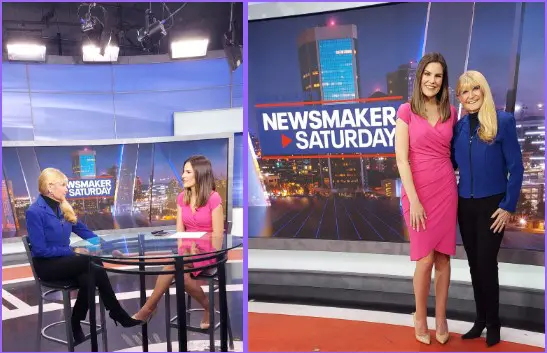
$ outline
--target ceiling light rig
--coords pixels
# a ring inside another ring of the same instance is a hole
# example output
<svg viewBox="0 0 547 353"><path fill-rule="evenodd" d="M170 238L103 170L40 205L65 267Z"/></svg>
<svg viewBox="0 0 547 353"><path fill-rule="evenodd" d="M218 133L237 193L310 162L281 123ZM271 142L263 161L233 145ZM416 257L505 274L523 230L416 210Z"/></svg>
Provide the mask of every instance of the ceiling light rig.
<svg viewBox="0 0 547 353"><path fill-rule="evenodd" d="M161 4L167 9L169 16L162 20L158 20L153 13L151 7L145 11L145 27L137 31L137 38L141 45L144 51L150 52L158 46L160 42L167 34L167 30L173 26L173 17L187 5L187 3L185 3L174 12L170 13L169 9L165 3ZM164 25L171 18L171 27L166 29Z"/></svg>
<svg viewBox="0 0 547 353"><path fill-rule="evenodd" d="M225 33L223 42L224 50L228 63L232 71L234 71L240 66L243 61L242 49L242 45L236 41L235 24L233 17L233 12L234 2L231 3L230 18L229 30Z"/></svg>
<svg viewBox="0 0 547 353"><path fill-rule="evenodd" d="M119 48L112 40L112 31L106 31L107 19L107 10L102 6L95 3L83 3L79 5L77 14L80 22L80 26L81 30L84 35L82 46L83 62L113 62L118 60ZM82 8L88 10L81 15Z"/></svg>

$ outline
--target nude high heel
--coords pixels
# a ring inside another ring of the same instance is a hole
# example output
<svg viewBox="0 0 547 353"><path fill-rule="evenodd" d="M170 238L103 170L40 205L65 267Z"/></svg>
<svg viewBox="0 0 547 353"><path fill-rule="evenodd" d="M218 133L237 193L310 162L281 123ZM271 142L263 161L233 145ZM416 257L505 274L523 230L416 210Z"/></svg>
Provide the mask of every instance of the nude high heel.
<svg viewBox="0 0 547 353"><path fill-rule="evenodd" d="M425 334L418 334L415 330L415 336L416 340L424 344L430 345L429 344L431 343L430 338L430 336L429 332ZM416 329L416 318L415 313L412 313L413 316L414 326Z"/></svg>
<svg viewBox="0 0 547 353"><path fill-rule="evenodd" d="M448 326L447 328L447 332L446 332L443 334L438 333L438 329L439 329L437 326L436 330L436 334L435 336L437 341L441 344L445 344L448 340L449 339L449 335Z"/></svg>
<svg viewBox="0 0 547 353"><path fill-rule="evenodd" d="M448 341L449 337L449 332L443 333L445 334L440 334L436 332L436 339L440 344L444 344Z"/></svg>
<svg viewBox="0 0 547 353"><path fill-rule="evenodd" d="M157 308L156 307L148 316L146 320L139 320L141 323L140 325L148 324L152 318L156 313L157 312ZM133 315L132 318L136 320L138 320L138 319L135 318L136 315Z"/></svg>

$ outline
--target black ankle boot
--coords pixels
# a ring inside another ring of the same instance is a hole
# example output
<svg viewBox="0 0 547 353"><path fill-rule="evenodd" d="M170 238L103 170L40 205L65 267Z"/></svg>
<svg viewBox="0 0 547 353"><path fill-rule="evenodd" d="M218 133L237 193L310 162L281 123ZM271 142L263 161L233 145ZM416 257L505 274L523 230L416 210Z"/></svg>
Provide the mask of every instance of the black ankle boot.
<svg viewBox="0 0 547 353"><path fill-rule="evenodd" d="M497 325L496 326L492 326L488 325L487 328L487 332L486 337L487 347L491 347L495 345L500 342L500 331L501 327Z"/></svg>
<svg viewBox="0 0 547 353"><path fill-rule="evenodd" d="M85 341L85 335L83 332L80 322L80 320L73 317L71 318L72 334L73 332L74 346L75 346Z"/></svg>
<svg viewBox="0 0 547 353"><path fill-rule="evenodd" d="M486 326L486 322L475 321L473 326L468 332L463 335L462 334L462 339L472 339L479 338L481 335Z"/></svg>
<svg viewBox="0 0 547 353"><path fill-rule="evenodd" d="M139 325L142 325L144 322L140 320L134 319L128 315L126 311L122 308L121 307L115 310L110 310L109 315L116 325L117 326L119 322L123 327L131 327Z"/></svg>

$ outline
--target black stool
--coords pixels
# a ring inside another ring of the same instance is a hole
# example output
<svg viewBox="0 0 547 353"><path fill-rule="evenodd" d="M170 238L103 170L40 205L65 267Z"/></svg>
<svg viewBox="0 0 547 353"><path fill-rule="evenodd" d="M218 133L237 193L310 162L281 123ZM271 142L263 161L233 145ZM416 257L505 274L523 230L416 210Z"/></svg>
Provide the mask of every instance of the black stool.
<svg viewBox="0 0 547 353"><path fill-rule="evenodd" d="M202 329L199 327L187 325L187 330L192 332L205 333L209 333L210 349L211 353L215 351L215 332L220 326L220 322L215 324L215 313L221 315L219 311L215 309L215 298L214 294L217 289L218 291L218 279L216 269L212 269L211 271L204 271L198 276L193 278L197 280L204 280L208 282L209 290L208 296L211 309L209 318L210 324L209 329ZM172 352L170 328L176 328L178 327L176 315L170 319L170 291L168 288L165 294L165 307L167 347L167 352ZM204 310L203 308L191 309L192 298L190 295L186 295L187 307L186 315L188 324L190 321L191 312L200 312ZM234 350L234 343L229 313L229 309L227 312L227 324L229 349Z"/></svg>
<svg viewBox="0 0 547 353"><path fill-rule="evenodd" d="M23 236L22 240L24 244L27 256L40 297L38 317L38 330L36 351L40 353L41 339L43 337L51 341L66 345L69 351L73 352L75 347L73 338L71 320L72 311L70 295L71 292L79 289L79 284L75 281L57 281L53 282L40 280L36 273L33 260L31 253L31 244L29 243L28 236ZM64 320L52 323L42 329L43 317L43 306L44 302L51 302L63 305ZM105 316L105 308L99 296L100 314L100 319L101 325L97 325L97 333L102 333L103 351L108 353L107 342L107 334ZM48 329L64 323L66 328L67 341L51 336L46 333ZM52 298L48 298L48 296L57 292L62 292L62 300ZM87 341L91 336L87 334L84 341ZM83 324L90 326L89 322L82 321ZM42 289L46 289L45 293Z"/></svg>
<svg viewBox="0 0 547 353"><path fill-rule="evenodd" d="M215 324L215 313L221 315L219 311L215 309L215 298L214 294L218 289L218 275L216 267L203 271L197 276L193 277L193 279L206 281L208 282L209 292L208 292L210 307L211 308L209 317L210 325L208 329L202 329L198 327L187 324L187 330L189 331L201 333L208 333L210 344L210 351L215 352L215 332L220 326L220 322ZM170 291L169 287L165 293L165 309L166 327L167 349L168 352L172 352L171 338L170 329L178 327L177 321L178 317L176 315L170 319ZM186 322L189 323L192 312L200 312L204 310L203 308L192 309L191 305L192 301L192 297L186 293ZM227 309L227 325L229 349L234 350L234 343L229 313ZM231 222L226 222L225 225L226 234L230 234L231 230ZM172 285L175 283L173 280Z"/></svg>

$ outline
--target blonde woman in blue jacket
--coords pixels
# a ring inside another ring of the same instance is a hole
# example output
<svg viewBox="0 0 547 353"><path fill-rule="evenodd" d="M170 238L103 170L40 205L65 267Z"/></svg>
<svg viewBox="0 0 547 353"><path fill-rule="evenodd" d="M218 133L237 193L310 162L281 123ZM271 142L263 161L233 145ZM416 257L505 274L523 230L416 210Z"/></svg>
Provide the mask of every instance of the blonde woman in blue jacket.
<svg viewBox="0 0 547 353"><path fill-rule="evenodd" d="M71 322L75 346L86 339L79 322L86 318L88 307L88 282L89 258L85 256L76 256L70 245L70 234L73 232L85 240L98 241L97 235L88 229L85 224L78 220L71 206L65 198L67 191L67 177L59 170L52 168L46 168L41 173L38 179L40 195L26 212L26 218L28 234L33 260L38 277L45 281L61 281L72 280L77 282L80 287L72 313ZM99 293L110 316L115 322L119 322L124 328L139 325L142 321L131 318L119 303L105 271L97 269L95 273L96 284L99 289Z"/></svg>
<svg viewBox="0 0 547 353"><path fill-rule="evenodd" d="M452 154L454 166L459 169L458 200L458 220L463 243L469 263L476 307L476 318L472 329L461 337L465 339L479 338L486 327L487 329L486 339L488 348L500 342L498 262L497 258L506 225L515 209L520 195L524 171L521 152L516 130L516 122L513 114L502 111L496 111L490 88L484 76L476 71L466 71L459 79L456 92L459 99L468 114L458 121L455 127L452 146Z"/></svg>

